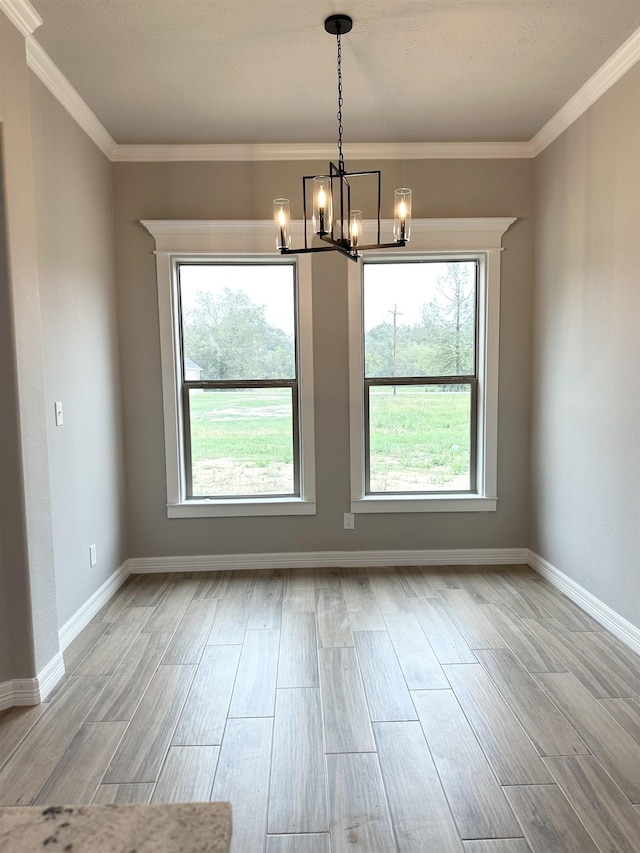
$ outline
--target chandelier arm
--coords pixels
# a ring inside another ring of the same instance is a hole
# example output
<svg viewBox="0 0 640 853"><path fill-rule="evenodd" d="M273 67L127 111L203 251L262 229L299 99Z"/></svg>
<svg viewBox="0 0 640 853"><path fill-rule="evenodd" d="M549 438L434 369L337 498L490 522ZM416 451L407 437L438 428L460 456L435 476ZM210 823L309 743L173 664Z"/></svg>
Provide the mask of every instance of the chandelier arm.
<svg viewBox="0 0 640 853"><path fill-rule="evenodd" d="M315 247L293 248L281 247L277 250L283 255L294 254L302 254L323 252L336 250L336 247L332 246L328 246L324 247Z"/></svg>
<svg viewBox="0 0 640 853"><path fill-rule="evenodd" d="M364 251L368 250L392 248L403 247L407 245L407 240L398 240L392 242L382 243L362 244L357 247L359 251Z"/></svg>
<svg viewBox="0 0 640 853"><path fill-rule="evenodd" d="M331 251L337 251L352 260L357 262L361 256L358 250L355 249L348 243L333 239L328 234L321 237L322 240L330 244L327 248Z"/></svg>

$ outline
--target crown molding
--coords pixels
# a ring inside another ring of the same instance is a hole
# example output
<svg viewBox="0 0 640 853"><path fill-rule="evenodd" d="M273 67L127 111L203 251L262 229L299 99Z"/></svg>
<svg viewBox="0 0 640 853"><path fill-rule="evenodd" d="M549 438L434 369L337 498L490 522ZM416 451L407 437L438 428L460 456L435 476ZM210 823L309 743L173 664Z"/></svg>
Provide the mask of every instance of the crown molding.
<svg viewBox="0 0 640 853"><path fill-rule="evenodd" d="M150 145L122 144L115 147L112 159L117 162L175 162L211 161L226 162L329 160L336 156L336 143L300 144L261 144ZM530 144L526 142L441 142L437 143L354 143L345 145L345 156L351 160L491 159L529 158L533 156Z"/></svg>
<svg viewBox="0 0 640 853"><path fill-rule="evenodd" d="M26 44L27 65L56 98L98 147L109 159L113 161L113 153L117 146L114 140L76 90L62 73L33 36L27 36Z"/></svg>
<svg viewBox="0 0 640 853"><path fill-rule="evenodd" d="M0 0L0 9L26 38L30 36L38 27L42 25L43 21L32 5L26 0Z"/></svg>
<svg viewBox="0 0 640 853"><path fill-rule="evenodd" d="M535 157L556 139L623 76L640 58L640 27L623 44L592 76L542 128L530 141L532 152L531 156Z"/></svg>

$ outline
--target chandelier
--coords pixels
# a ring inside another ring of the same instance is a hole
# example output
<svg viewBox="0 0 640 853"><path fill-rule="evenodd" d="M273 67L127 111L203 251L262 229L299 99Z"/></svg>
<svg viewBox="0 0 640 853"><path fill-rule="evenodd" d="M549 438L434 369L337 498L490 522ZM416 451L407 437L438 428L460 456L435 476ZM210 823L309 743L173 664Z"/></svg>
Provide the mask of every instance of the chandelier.
<svg viewBox="0 0 640 853"><path fill-rule="evenodd" d="M403 247L409 242L411 223L411 190L407 188L396 189L394 193L394 217L393 242L381 244L381 174L379 170L355 172L347 172L344 164L342 115L343 101L341 36L352 30L353 21L348 15L336 14L328 17L324 23L325 30L337 38L338 126L338 166L330 161L328 174L322 175L304 176L302 182L302 196L304 239L304 248L291 248L290 217L290 201L285 198L274 199L274 219L277 249L283 254L293 254L326 251L338 251L357 262L364 250ZM363 243L363 223L361 210L351 208L352 183L355 178L366 178L377 182L377 243ZM308 243L308 198L312 201L312 232L329 245L311 248Z"/></svg>

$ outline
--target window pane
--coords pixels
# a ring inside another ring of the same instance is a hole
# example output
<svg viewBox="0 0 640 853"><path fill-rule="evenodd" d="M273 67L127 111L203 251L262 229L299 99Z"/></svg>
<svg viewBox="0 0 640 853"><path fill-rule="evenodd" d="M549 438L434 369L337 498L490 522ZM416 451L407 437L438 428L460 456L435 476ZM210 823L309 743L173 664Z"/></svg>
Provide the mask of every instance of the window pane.
<svg viewBox="0 0 640 853"><path fill-rule="evenodd" d="M218 389L212 390L190 389L189 396L191 432L192 490L194 497L237 496L292 495L294 491L292 388L254 389Z"/></svg>
<svg viewBox="0 0 640 853"><path fill-rule="evenodd" d="M364 265L365 376L379 378L398 377L475 375L476 261L447 261L441 262L370 263Z"/></svg>
<svg viewBox="0 0 640 853"><path fill-rule="evenodd" d="M181 264L179 268L185 377L186 381L199 380L288 379L295 377L295 338L294 267L290 264L253 265Z"/></svg>
<svg viewBox="0 0 640 853"><path fill-rule="evenodd" d="M462 385L395 386L379 386L369 387L370 480L369 492L398 492L467 491L471 489L470 462L471 386Z"/></svg>

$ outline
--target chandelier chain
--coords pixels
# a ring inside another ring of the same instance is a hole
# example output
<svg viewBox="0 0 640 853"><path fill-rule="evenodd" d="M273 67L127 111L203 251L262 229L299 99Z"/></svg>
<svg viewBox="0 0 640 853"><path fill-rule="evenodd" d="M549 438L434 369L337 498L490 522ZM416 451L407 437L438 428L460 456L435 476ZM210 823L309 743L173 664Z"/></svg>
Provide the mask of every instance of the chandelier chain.
<svg viewBox="0 0 640 853"><path fill-rule="evenodd" d="M337 34L337 68L338 90L338 109L337 113L338 127L338 144L339 166L340 171L345 172L342 142L343 133L342 118L343 96L342 73L342 61L341 40L340 31Z"/></svg>

